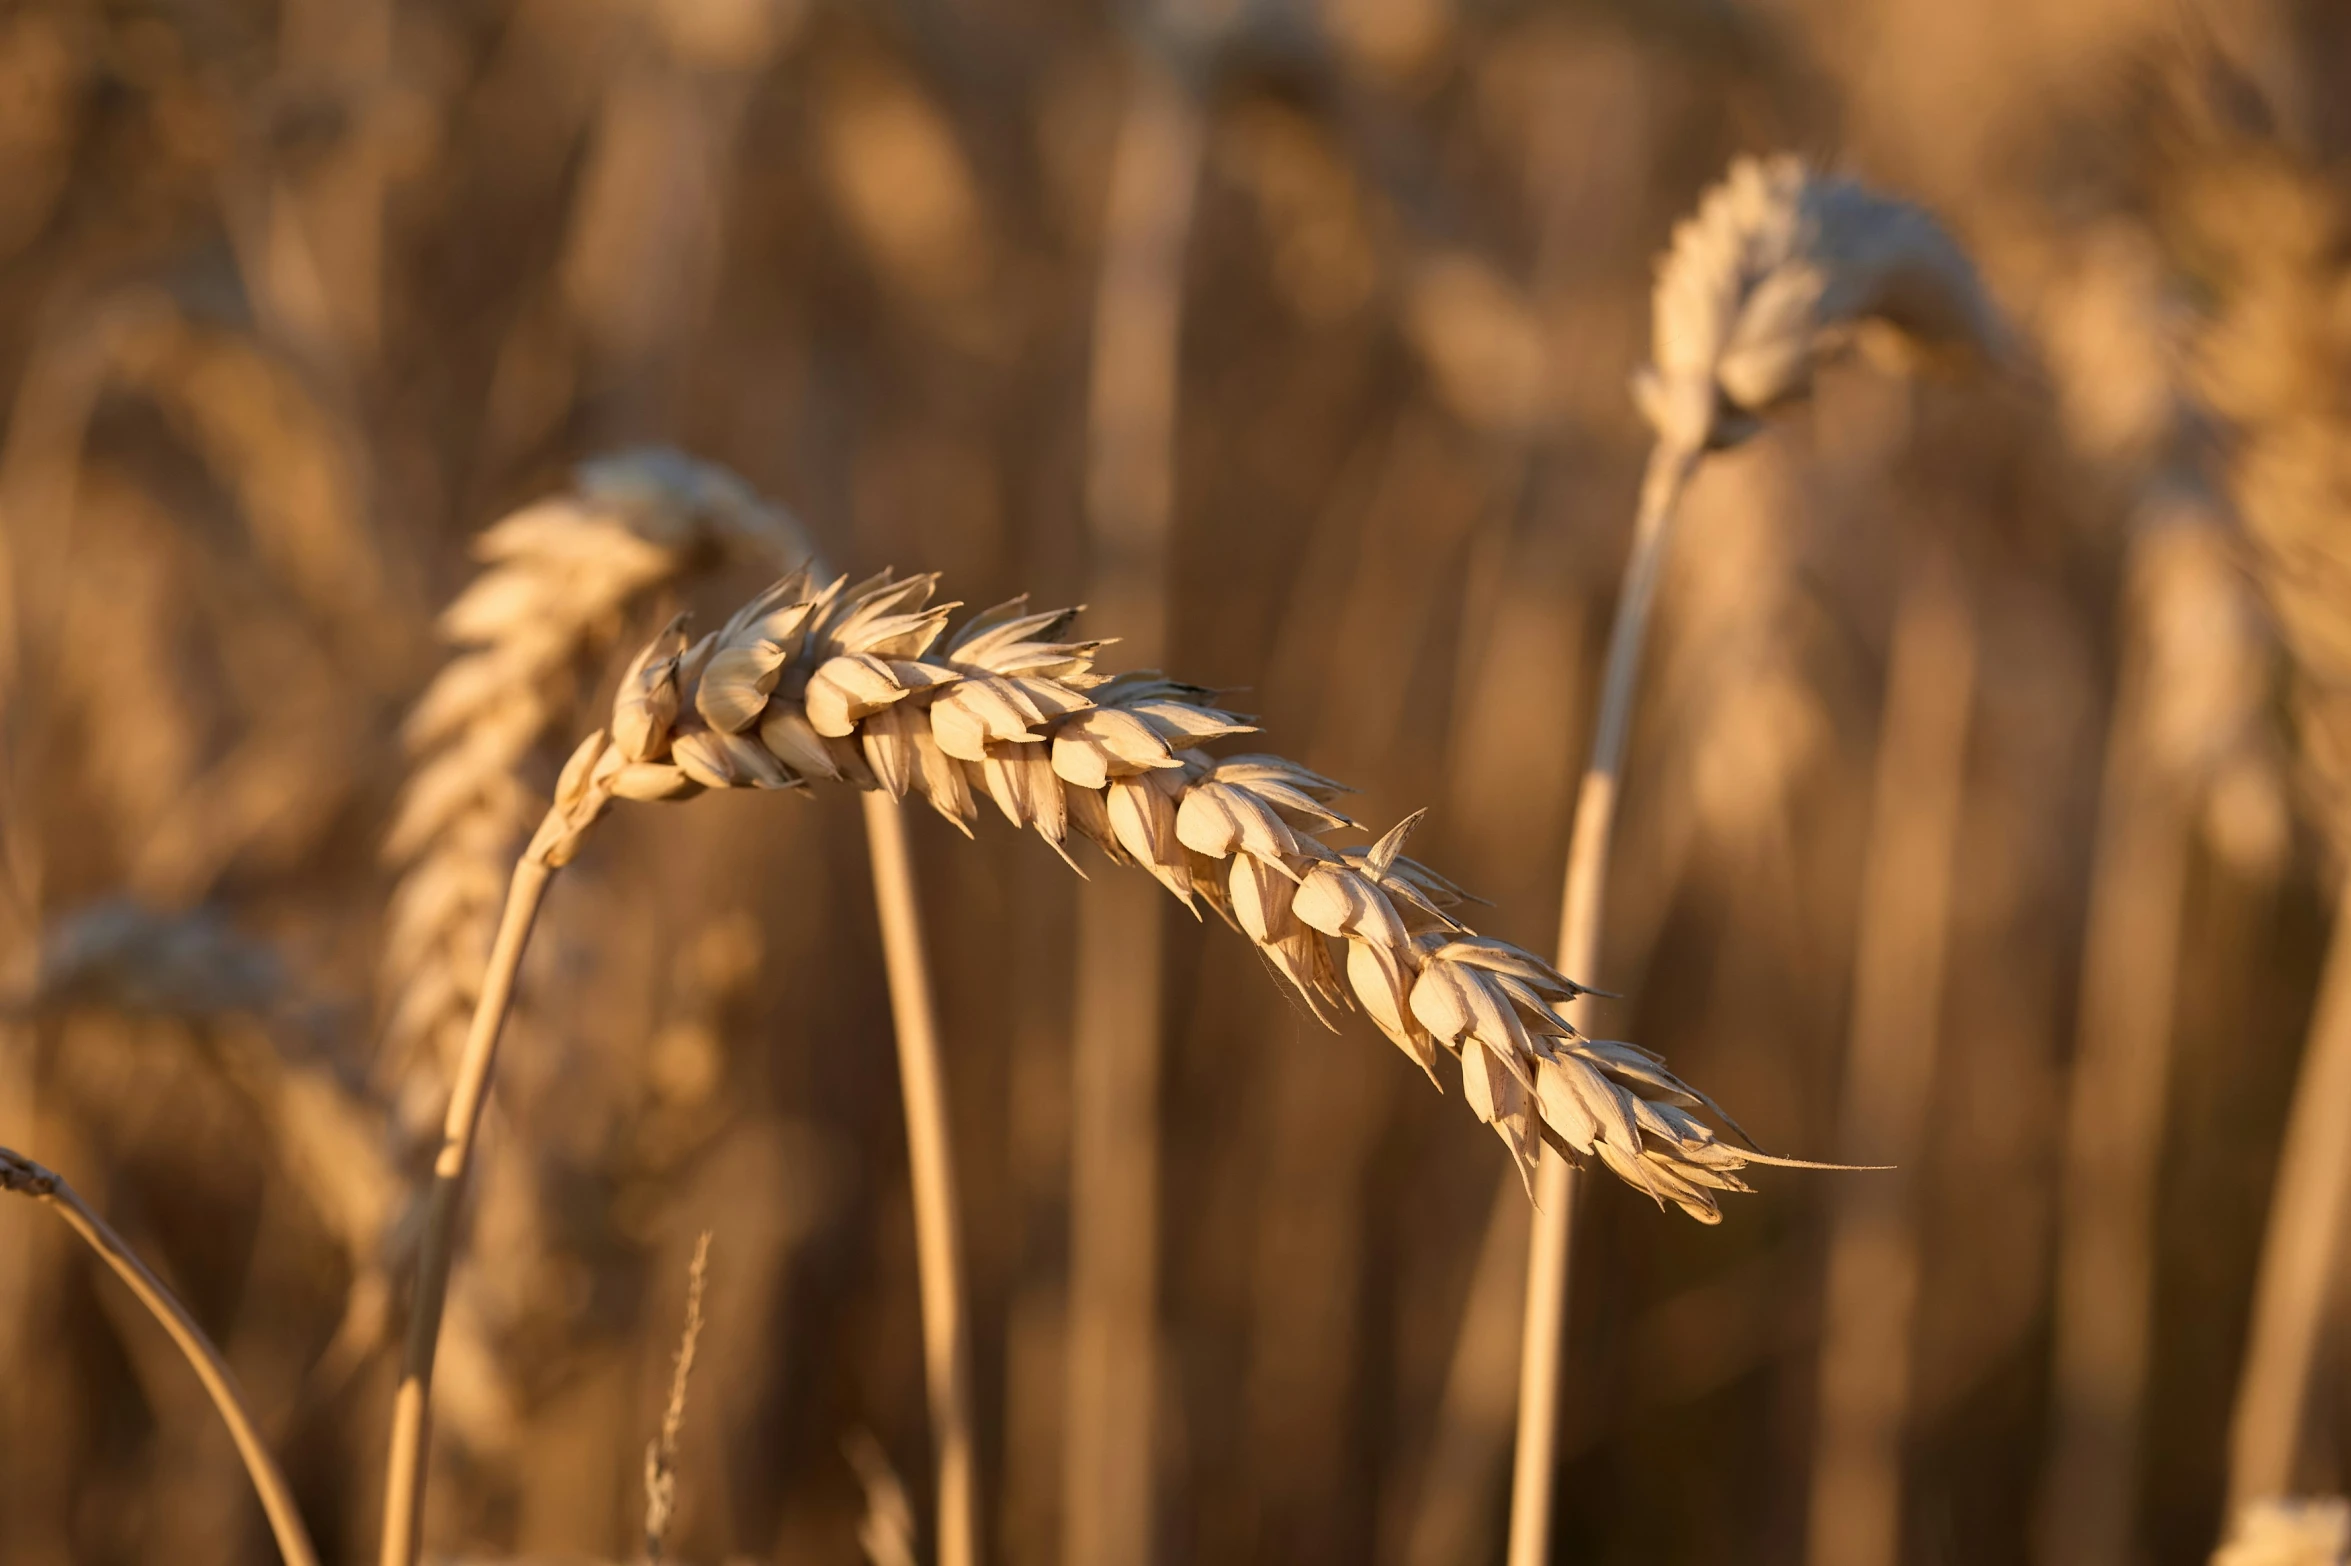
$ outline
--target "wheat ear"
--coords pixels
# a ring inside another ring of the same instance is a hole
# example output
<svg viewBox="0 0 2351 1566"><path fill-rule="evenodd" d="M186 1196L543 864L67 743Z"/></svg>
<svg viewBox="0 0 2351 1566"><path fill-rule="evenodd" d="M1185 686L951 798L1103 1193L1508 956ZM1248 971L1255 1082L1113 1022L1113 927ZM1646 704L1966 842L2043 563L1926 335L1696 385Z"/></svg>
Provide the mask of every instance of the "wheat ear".
<svg viewBox="0 0 2351 1566"><path fill-rule="evenodd" d="M1648 620L1680 496L1704 455L1759 433L1765 413L1806 393L1815 367L1876 321L1925 350L1997 347L1999 326L1965 257L1928 214L1845 181L1815 176L1794 158L1738 161L1678 230L1660 269L1653 302L1653 363L1635 379L1635 399L1656 431L1609 643L1592 751L1578 795L1562 898L1558 971L1589 974L1597 968L1607 863ZM1547 1559L1574 1198L1573 1167L1550 1159L1541 1170L1527 1274L1508 1559L1511 1566L1540 1566Z"/></svg>
<svg viewBox="0 0 2351 1566"><path fill-rule="evenodd" d="M286 1566L317 1566L318 1557L287 1484L244 1405L228 1366L199 1326L121 1237L57 1174L5 1148L0 1148L0 1191L31 1197L56 1212L119 1276L171 1338L195 1372L227 1426L265 1512Z"/></svg>
<svg viewBox="0 0 2351 1566"><path fill-rule="evenodd" d="M519 775L540 745L577 725L580 667L602 661L630 610L729 556L758 558L778 568L806 559L810 550L799 527L722 469L658 449L616 454L581 466L572 493L535 502L491 525L473 545L485 568L440 616L441 635L458 650L415 703L403 730L415 764L384 843L383 856L400 874L388 911L380 978L386 1005L382 1044L410 1126L427 1124L439 1111L478 996L479 976L496 927L503 875L529 824L530 787Z"/></svg>

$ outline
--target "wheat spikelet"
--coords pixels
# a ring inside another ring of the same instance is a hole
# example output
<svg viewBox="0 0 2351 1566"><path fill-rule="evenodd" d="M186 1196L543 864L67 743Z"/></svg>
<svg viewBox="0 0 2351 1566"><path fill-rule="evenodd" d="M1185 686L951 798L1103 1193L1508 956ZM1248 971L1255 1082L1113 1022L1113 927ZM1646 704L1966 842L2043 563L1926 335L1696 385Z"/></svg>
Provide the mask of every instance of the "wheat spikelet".
<svg viewBox="0 0 2351 1566"><path fill-rule="evenodd" d="M441 634L459 650L417 701L403 735L417 762L383 848L402 876L389 905L384 946L385 1050L403 1090L402 1123L428 1125L446 1093L446 1071L462 1042L500 906L513 849L529 819L529 788L517 772L548 735L568 725L579 697L577 668L607 649L628 609L729 553L798 560L808 554L797 525L724 471L662 449L595 460L577 471L575 493L529 504L486 530L475 547L486 568L441 616Z"/></svg>
<svg viewBox="0 0 2351 1566"><path fill-rule="evenodd" d="M1417 814L1364 848L1332 848L1322 834L1354 824L1335 806L1344 786L1276 755L1211 756L1200 744L1255 731L1205 689L1142 672L1107 678L1092 668L1099 642L1066 640L1074 611L1031 612L1023 599L988 609L949 633L950 603L935 602L932 575L816 586L803 571L773 584L712 634L690 644L677 622L641 651L621 680L610 725L578 746L526 857L559 867L614 800L679 800L715 788L787 789L825 778L922 798L966 834L988 804L1068 858L1073 836L1149 873L1197 914L1205 905L1246 936L1326 1024L1354 1006L1438 1082L1440 1056L1456 1056L1465 1098L1531 1177L1545 1140L1707 1223L1719 1220L1718 1192L1747 1190L1737 1172L1751 1162L1785 1162L1721 1141L1695 1112L1713 1106L1643 1049L1580 1036L1559 1009L1584 990L1529 952L1475 931L1455 917L1467 894L1401 853Z"/></svg>
<svg viewBox="0 0 2351 1566"><path fill-rule="evenodd" d="M1930 353L1954 350L1998 351L2005 335L1969 260L1934 219L1918 207L1876 194L1856 182L1816 175L1795 157L1741 158L1678 227L1659 273L1653 304L1653 364L1635 380L1636 399L1664 443L1684 452L1734 445L1759 430L1764 412L1807 391L1815 365L1850 344L1865 321L1892 327L1898 341Z"/></svg>

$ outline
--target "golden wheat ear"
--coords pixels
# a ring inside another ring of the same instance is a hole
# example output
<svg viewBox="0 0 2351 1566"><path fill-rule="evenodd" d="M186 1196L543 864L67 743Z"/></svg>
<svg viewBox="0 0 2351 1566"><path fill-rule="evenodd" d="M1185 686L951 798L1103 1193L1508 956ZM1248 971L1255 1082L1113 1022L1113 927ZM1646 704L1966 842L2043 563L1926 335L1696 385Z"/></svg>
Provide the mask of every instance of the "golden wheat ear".
<svg viewBox="0 0 2351 1566"><path fill-rule="evenodd" d="M769 789L831 777L863 782L894 797L918 795L961 831L973 828L983 798L1064 853L1072 832L1150 875L1198 914L1205 903L1243 935L1324 1021L1356 1008L1436 1082L1457 1072L1465 1099L1531 1179L1545 1139L1708 1222L1719 1216L1713 1192L1744 1189L1732 1171L1774 1160L1722 1141L1691 1112L1714 1107L1645 1050L1582 1036L1563 1008L1590 991L1529 951L1471 928L1456 915L1472 899L1455 884L1403 855L1417 812L1363 848L1336 849L1325 838L1354 824L1333 806L1344 785L1277 755L1215 756L1202 747L1255 730L1206 691L1150 672L1107 678L1093 668L1100 642L1068 640L1073 611L1029 612L1022 600L987 611L954 630L933 578L882 575L849 592L831 588L795 603L775 588L755 599L757 630L743 617L692 650L667 633L637 657L616 698L612 725L577 749L532 852L559 865L617 799L674 800L719 787Z"/></svg>

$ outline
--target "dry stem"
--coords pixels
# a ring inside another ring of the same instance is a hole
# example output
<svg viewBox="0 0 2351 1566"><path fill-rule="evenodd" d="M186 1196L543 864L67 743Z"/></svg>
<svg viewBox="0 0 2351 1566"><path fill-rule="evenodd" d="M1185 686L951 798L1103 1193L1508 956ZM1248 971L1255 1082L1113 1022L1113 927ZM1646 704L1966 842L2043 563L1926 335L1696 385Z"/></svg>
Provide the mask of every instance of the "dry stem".
<svg viewBox="0 0 2351 1566"><path fill-rule="evenodd" d="M1889 670L1860 909L1840 1156L1856 1164L1894 1167L1842 1189L1831 1238L1807 1552L1812 1566L1889 1566L1899 1558L1900 1455L1911 1402L1910 1362L1920 1266L1914 1170L1922 1153L1935 1058L1976 651L1973 623L1946 564L1935 559L1922 570L1898 610Z"/></svg>
<svg viewBox="0 0 2351 1566"><path fill-rule="evenodd" d="M5 1148L0 1148L0 1190L31 1196L53 1210L115 1271L172 1339L195 1372L227 1426L261 1502L287 1566L317 1566L318 1557L285 1480L259 1434L217 1349L168 1289L63 1178Z"/></svg>
<svg viewBox="0 0 2351 1566"><path fill-rule="evenodd" d="M2257 1275L2248 1350L2231 1424L2228 1511L2234 1517L2252 1502L2292 1495L2295 1462L2305 1420L2312 1360L2335 1266L2347 1190L2351 1185L2351 878L2346 878L2306 1050L2293 1093Z"/></svg>
<svg viewBox="0 0 2351 1566"><path fill-rule="evenodd" d="M455 1077L429 1196L391 1435L380 1560L383 1566L413 1566L420 1547L425 1464L429 1440L430 1386L465 1185L498 1043L530 932L554 868L536 839L516 865L474 1016Z"/></svg>
<svg viewBox="0 0 2351 1566"><path fill-rule="evenodd" d="M900 802L876 790L862 795L900 1064L916 1229L927 1384L938 1473L936 1504L937 1566L977 1566L979 1530L971 1404L970 1340L938 1024L919 918L919 903Z"/></svg>
<svg viewBox="0 0 2351 1566"><path fill-rule="evenodd" d="M1700 457L1696 449L1662 438L1652 452L1611 636L1592 753L1580 787L1563 892L1561 932L1556 966L1562 973L1589 974L1596 970L1608 857L1623 763L1648 622L1678 500ZM1518 1428L1514 1464L1508 1560L1511 1566L1543 1566L1548 1548L1575 1189L1575 1168L1553 1150L1544 1155L1538 1179L1522 1331ZM1570 1018L1588 1030L1585 1014Z"/></svg>

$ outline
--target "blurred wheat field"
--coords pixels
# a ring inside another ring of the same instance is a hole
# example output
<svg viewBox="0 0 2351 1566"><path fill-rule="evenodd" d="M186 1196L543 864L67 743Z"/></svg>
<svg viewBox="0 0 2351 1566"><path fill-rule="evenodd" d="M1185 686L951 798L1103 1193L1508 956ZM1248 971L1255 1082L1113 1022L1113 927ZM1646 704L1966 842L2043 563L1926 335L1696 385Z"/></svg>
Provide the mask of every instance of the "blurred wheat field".
<svg viewBox="0 0 2351 1566"><path fill-rule="evenodd" d="M1649 358L1656 258L1733 156L1787 149L1933 210L1975 262L2006 326L1996 363L1953 369L1862 340L1756 434L1697 467L1660 585L1616 831L1591 1028L1660 1051L1777 1153L1901 1166L1898 1177L1769 1170L1709 1229L1599 1178L1576 1198L1552 1560L2183 1563L2214 1557L2235 1504L2281 1497L2226 1548L2228 1566L2342 1560L2351 1457L2341 1236L2351 1104L2351 163L2351 24L2319 3L1470 5L1434 0L1102 8L749 0L20 0L0 33L0 1144L69 1176L219 1345L328 1560L371 1552L433 1133L514 851L639 648L680 610L715 628L808 544L850 576L937 571L967 605L1084 603L1107 670L1156 664L1217 691L1376 830L1428 806L1411 852L1493 901L1477 924L1547 952L1649 432L1627 382ZM1528 1205L1506 1152L1358 1016L1332 1037L1252 950L1079 849L1085 881L982 811L971 841L911 811L955 1159L984 1561L1493 1562L1504 1549ZM521 971L442 1336L424 1541L432 1560L936 1561L940 1547L910 1153L873 887L849 791L615 811L551 897ZM140 1306L35 1204L0 1201L0 1564L267 1559L270 1533L205 1393ZM481 576L483 530L547 497L639 531L639 554L503 644L441 617ZM501 703L444 732L410 717L457 644L505 661ZM628 477L667 448L732 470L670 534ZM440 759L481 790L429 831L409 781Z"/></svg>

